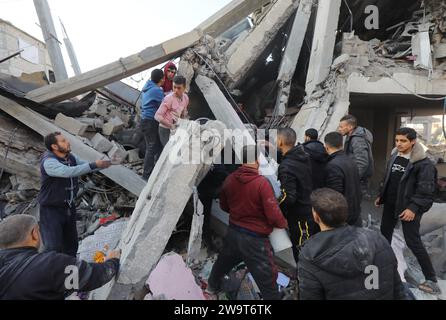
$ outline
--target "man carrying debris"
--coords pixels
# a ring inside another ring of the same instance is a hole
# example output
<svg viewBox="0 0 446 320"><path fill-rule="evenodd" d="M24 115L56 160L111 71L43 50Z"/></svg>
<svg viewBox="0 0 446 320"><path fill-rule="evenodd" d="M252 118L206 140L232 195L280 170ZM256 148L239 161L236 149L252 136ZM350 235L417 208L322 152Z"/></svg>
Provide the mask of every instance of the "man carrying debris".
<svg viewBox="0 0 446 320"><path fill-rule="evenodd" d="M160 106L164 96L162 86L164 83L164 75L163 71L159 69L154 69L151 74L151 80L148 81L142 90L141 122L141 130L144 135L144 137L146 144L146 149L144 163L143 179L148 180L152 172L155 165L155 159L158 158L162 150L162 147L159 136L159 123L155 119L155 114Z"/></svg>
<svg viewBox="0 0 446 320"><path fill-rule="evenodd" d="M323 143L318 140L319 134L316 129L308 129L305 133L305 141L303 145L306 151L310 156L312 172L313 190L316 190L325 186L324 176L325 178L325 169L328 157L328 155L326 151Z"/></svg>
<svg viewBox="0 0 446 320"><path fill-rule="evenodd" d="M280 206L288 222L290 235L293 246L293 254L297 264L299 254L299 250L303 243L318 231L312 217L310 197L312 190L312 173L309 155L305 151L303 145L296 145L297 137L295 131L290 128L280 128L277 134L277 147L283 156L278 171L278 177L281 184L282 192L282 197L280 201Z"/></svg>
<svg viewBox="0 0 446 320"><path fill-rule="evenodd" d="M435 166L427 157L423 147L417 141L417 132L411 128L399 128L396 133L396 147L392 152L391 158L387 166L386 173L379 198L375 202L376 207L384 204L381 231L385 238L391 243L394 229L398 222L401 221L403 232L407 245L416 257L421 267L426 280L419 288L431 294L441 294L440 289L437 284L437 278L429 256L422 242L420 235L420 222L424 213L428 211L432 206L436 189L437 173Z"/></svg>
<svg viewBox="0 0 446 320"><path fill-rule="evenodd" d="M353 159L346 155L346 154L343 150L343 138L341 134L337 132L331 132L325 136L325 145L328 155L329 153L328 161L325 172L325 186L338 192L344 195L348 203L349 215L347 220L347 224L362 227L361 210L361 204L362 196L360 188L360 181L356 165Z"/></svg>
<svg viewBox="0 0 446 320"><path fill-rule="evenodd" d="M0 223L0 300L63 300L70 293L74 291L87 292L101 287L110 281L118 272L120 255L120 251L111 251L103 264L88 263L84 261L78 261L75 257L55 252L38 253L41 245L41 238L37 221L34 217L27 215L18 215L9 217Z"/></svg>
<svg viewBox="0 0 446 320"><path fill-rule="evenodd" d="M346 154L354 158L357 166L361 183L361 191L364 196L370 197L368 185L368 181L374 172L374 162L372 150L373 136L371 132L368 129L358 126L357 118L351 115L347 115L342 118L338 130L343 136L346 136L344 150Z"/></svg>
<svg viewBox="0 0 446 320"><path fill-rule="evenodd" d="M391 247L380 233L366 229L347 225L348 211L348 206L345 198L338 192L331 189L317 189L311 196L314 220L318 223L322 231L308 240L303 246L300 253L298 266L299 294L301 300L405 300L409 298L403 285L397 269L397 260Z"/></svg>
<svg viewBox="0 0 446 320"><path fill-rule="evenodd" d="M259 164L258 160L259 152L257 146L244 146L243 151L243 165L228 177L224 183L220 196L220 205L223 210L229 213L229 219L230 223L224 246L210 274L208 292L215 293L219 291L221 287L222 278L241 262L245 262L260 290L264 300L275 300L281 298L276 282L278 274L273 258L273 251L268 237L275 228L287 228L287 223L280 209L272 188L267 179L259 174Z"/></svg>
<svg viewBox="0 0 446 320"><path fill-rule="evenodd" d="M41 179L41 186L38 198L40 206L40 225L42 233L42 238L46 251L54 251L66 254L75 257L78 249L78 237L76 225L76 210L75 199L79 189L78 184L78 177L82 175L90 173L94 171L110 167L112 161L99 160L89 163L80 159L71 152L71 146L69 141L59 132L48 134L44 139L44 143L48 150L43 156L40 163Z"/></svg>
<svg viewBox="0 0 446 320"><path fill-rule="evenodd" d="M165 95L172 93L173 89L173 84L174 76L175 78L177 71L177 69L176 65L172 62L168 62L164 68L164 80L162 86L161 86Z"/></svg>
<svg viewBox="0 0 446 320"><path fill-rule="evenodd" d="M186 79L182 76L175 76L173 83L173 92L165 97L155 115L155 119L159 122L159 134L162 145L165 146L169 141L171 133L176 127L179 119L184 119L188 117L189 96L185 93L186 87Z"/></svg>

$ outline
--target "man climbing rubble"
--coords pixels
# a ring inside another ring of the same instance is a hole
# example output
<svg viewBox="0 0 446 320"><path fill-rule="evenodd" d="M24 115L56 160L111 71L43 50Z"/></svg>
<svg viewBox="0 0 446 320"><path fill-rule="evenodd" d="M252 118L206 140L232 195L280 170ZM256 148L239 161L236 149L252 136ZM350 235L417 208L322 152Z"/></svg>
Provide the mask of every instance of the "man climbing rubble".
<svg viewBox="0 0 446 320"><path fill-rule="evenodd" d="M78 192L78 177L92 172L110 167L111 161L103 160L99 160L89 163L80 159L75 155L71 153L71 144L59 131L48 135L43 139L47 150L42 157L40 165L41 177L41 186L38 198L40 206L40 226L42 233L42 239L46 251L54 251L75 257L78 249L78 237L76 225L76 210L75 199Z"/></svg>
<svg viewBox="0 0 446 320"><path fill-rule="evenodd" d="M361 192L365 198L370 198L368 182L369 178L373 176L374 172L374 160L372 151L373 137L372 133L366 128L358 126L358 120L352 115L346 115L341 119L338 130L346 139L344 145L344 152L355 160L358 170L360 180Z"/></svg>
<svg viewBox="0 0 446 320"><path fill-rule="evenodd" d="M418 260L426 281L418 287L423 291L433 294L440 294L441 291L437 283L437 277L428 253L422 242L419 230L422 217L432 206L436 187L437 173L435 166L427 157L423 147L417 141L417 132L411 128L399 128L396 133L396 147L392 152L391 158L386 169L385 179L382 185L380 196L375 201L376 206L384 205L381 227L381 231L385 238L391 243L394 229L399 221L401 221L404 237L407 245Z"/></svg>
<svg viewBox="0 0 446 320"><path fill-rule="evenodd" d="M278 130L277 139L277 147L283 156L278 171L278 177L281 184L282 194L280 202L280 206L288 222L291 240L293 245L293 254L297 264L299 252L301 245L318 231L318 227L313 221L312 216L310 196L312 191L312 169L309 155L304 151L304 146L300 144L296 146L297 137L295 131L290 128L282 128Z"/></svg>
<svg viewBox="0 0 446 320"><path fill-rule="evenodd" d="M105 262L101 264L89 263L82 261L78 261L75 257L55 252L49 252L39 253L41 238L38 223L34 217L27 215L19 215L9 217L0 223L0 300L62 300L74 291L87 292L101 287L110 281L118 272L120 261L120 251L111 251L107 257ZM69 274L76 275L71 279Z"/></svg>
<svg viewBox="0 0 446 320"><path fill-rule="evenodd" d="M159 136L159 123L155 119L155 114L160 106L164 96L162 86L164 83L164 75L163 71L159 69L154 69L151 74L151 79L147 82L142 90L141 122L140 126L145 139L146 149L144 163L143 179L148 180L155 165L155 161L159 156L161 154L162 148L161 142Z"/></svg>
<svg viewBox="0 0 446 320"><path fill-rule="evenodd" d="M179 119L184 119L188 117L189 96L185 93L186 89L186 79L182 76L176 76L173 81L173 92L165 97L155 115L155 119L159 122L159 134L162 145L164 146L168 143L170 136L176 128Z"/></svg>
<svg viewBox="0 0 446 320"><path fill-rule="evenodd" d="M267 179L259 174L259 164L258 160L259 152L257 146L244 146L242 158L243 165L228 177L224 183L220 196L220 207L229 214L230 223L224 246L213 267L209 279L208 293L217 293L221 287L222 278L236 266L243 261L247 266L259 288L264 300L276 300L281 298L276 281L278 276L278 272L273 259L273 251L268 237L275 228L287 229L287 222L280 209L272 188Z"/></svg>

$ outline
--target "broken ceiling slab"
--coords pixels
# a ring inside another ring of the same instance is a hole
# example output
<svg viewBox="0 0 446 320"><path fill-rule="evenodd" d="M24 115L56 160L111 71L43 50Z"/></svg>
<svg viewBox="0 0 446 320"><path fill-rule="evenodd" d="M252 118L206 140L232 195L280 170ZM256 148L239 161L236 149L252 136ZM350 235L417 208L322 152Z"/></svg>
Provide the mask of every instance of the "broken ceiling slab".
<svg viewBox="0 0 446 320"><path fill-rule="evenodd" d="M151 273L147 281L147 283L154 299L161 296L168 300L205 300L203 292L196 282L191 270L186 265L182 257L175 253L170 253L163 256L156 267Z"/></svg>
<svg viewBox="0 0 446 320"><path fill-rule="evenodd" d="M156 66L178 55L183 51L192 46L205 34L213 36L218 35L234 24L246 17L265 2L264 0L234 0L197 28L192 31L154 46L148 48L134 55L124 58L112 63L60 82L41 88L29 92L26 97L31 100L38 102L59 102L74 97L78 95L110 84Z"/></svg>
<svg viewBox="0 0 446 320"><path fill-rule="evenodd" d="M0 109L21 122L44 137L45 136L53 132L60 131L67 137L71 144L73 152L87 161L95 161L104 157L104 154L101 153L86 145L76 137L61 129L36 112L24 107L10 99L0 96ZM131 192L138 196L144 187L145 183L143 179L131 170L121 166L113 166L108 169L100 171L101 173Z"/></svg>
<svg viewBox="0 0 446 320"><path fill-rule="evenodd" d="M335 45L341 4L342 0L319 0L313 40L312 49L306 84L306 89L307 95L310 95L318 85L325 81L329 74L333 59L333 54Z"/></svg>
<svg viewBox="0 0 446 320"><path fill-rule="evenodd" d="M389 74L388 76L374 77L363 76L357 72L353 72L348 79L348 91L354 93L383 94L411 94L415 93L421 95L433 95L444 96L446 91L446 83L442 78L429 80L427 76L420 75L408 68L405 72L398 71L390 75L390 70L383 69L386 67L379 68Z"/></svg>
<svg viewBox="0 0 446 320"><path fill-rule="evenodd" d="M296 10L299 4L300 0L281 0L274 3L274 4L263 20L253 29L236 50L229 58L227 65L227 69L230 80L229 86L231 89L237 87L249 74L249 72L254 64L264 52L274 38Z"/></svg>
<svg viewBox="0 0 446 320"><path fill-rule="evenodd" d="M191 121L180 121L180 126L163 151L146 186L140 196L130 221L123 235L119 246L122 250L121 266L120 273L117 279L94 293L92 297L96 299L126 300L135 298L139 293L151 272L158 262L173 231L195 187L209 170L212 162L217 157L224 146L224 124L218 121L209 121L203 126ZM199 160L200 161L190 161L190 156ZM214 150L213 155L208 154L210 150Z"/></svg>

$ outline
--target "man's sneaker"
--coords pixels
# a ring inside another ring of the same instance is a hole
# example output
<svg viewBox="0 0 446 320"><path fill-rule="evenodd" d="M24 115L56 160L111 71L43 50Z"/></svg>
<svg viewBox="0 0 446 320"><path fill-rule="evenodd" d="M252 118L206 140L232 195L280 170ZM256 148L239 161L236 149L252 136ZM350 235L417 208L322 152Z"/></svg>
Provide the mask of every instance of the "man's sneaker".
<svg viewBox="0 0 446 320"><path fill-rule="evenodd" d="M422 291L433 295L439 295L441 294L441 290L437 283L430 280L426 280L424 283L420 284L418 288Z"/></svg>

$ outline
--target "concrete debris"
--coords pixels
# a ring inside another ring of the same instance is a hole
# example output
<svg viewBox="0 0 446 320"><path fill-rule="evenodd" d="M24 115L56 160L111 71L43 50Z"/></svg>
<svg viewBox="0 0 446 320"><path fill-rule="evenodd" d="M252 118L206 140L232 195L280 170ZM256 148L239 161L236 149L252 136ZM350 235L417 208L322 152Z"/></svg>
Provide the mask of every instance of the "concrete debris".
<svg viewBox="0 0 446 320"><path fill-rule="evenodd" d="M121 145L113 141L112 143L112 147L110 151L108 153L109 158L116 163L121 163L127 159L128 153Z"/></svg>
<svg viewBox="0 0 446 320"><path fill-rule="evenodd" d="M188 246L188 253L186 261L188 265L192 265L198 258L202 245L202 235L204 220L204 207L198 196L198 192L196 188L194 188L193 196L194 208L194 212L192 220L192 224Z"/></svg>
<svg viewBox="0 0 446 320"><path fill-rule="evenodd" d="M128 223L129 219L121 219L114 222L107 226L100 227L94 234L88 237L81 241L79 248L78 254L80 259L89 262L94 262L95 253L99 251L103 251L114 250L117 246L121 237L122 232L126 227Z"/></svg>
<svg viewBox="0 0 446 320"><path fill-rule="evenodd" d="M86 131L88 127L88 125L81 122L73 118L68 117L60 113L61 114L58 114L55 120L55 125L61 128L74 135L82 136Z"/></svg>
<svg viewBox="0 0 446 320"><path fill-rule="evenodd" d="M116 117L111 118L103 127L102 131L104 135L109 136L110 136L120 131L124 128L124 122L119 117L115 116Z"/></svg>
<svg viewBox="0 0 446 320"><path fill-rule="evenodd" d="M106 153L110 151L113 147L113 144L107 139L99 133L97 133L92 139L91 141L93 145L93 148L102 153Z"/></svg>

